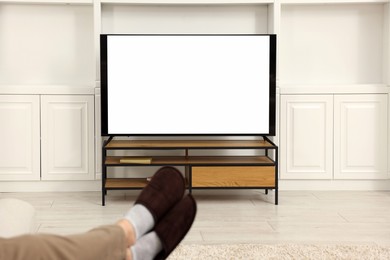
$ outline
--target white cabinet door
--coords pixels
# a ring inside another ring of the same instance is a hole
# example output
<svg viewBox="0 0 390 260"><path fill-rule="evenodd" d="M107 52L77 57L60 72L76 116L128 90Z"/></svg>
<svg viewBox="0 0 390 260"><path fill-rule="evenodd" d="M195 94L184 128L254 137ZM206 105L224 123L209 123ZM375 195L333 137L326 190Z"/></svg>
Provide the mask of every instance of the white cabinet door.
<svg viewBox="0 0 390 260"><path fill-rule="evenodd" d="M40 150L39 97L38 95L0 95L0 120L1 124L0 131L1 138L2 136L0 162L0 180L40 180Z"/></svg>
<svg viewBox="0 0 390 260"><path fill-rule="evenodd" d="M281 95L281 146L281 156L280 179L332 179L332 173L333 125L333 95Z"/></svg>
<svg viewBox="0 0 390 260"><path fill-rule="evenodd" d="M368 95L335 95L335 145L334 154L335 158L334 162L335 164L334 175L335 179L382 179L387 178L387 94L372 94Z"/></svg>
<svg viewBox="0 0 390 260"><path fill-rule="evenodd" d="M47 95L49 96L41 96L42 124L42 180L90 180L94 179L94 102L94 96L65 96Z"/></svg>

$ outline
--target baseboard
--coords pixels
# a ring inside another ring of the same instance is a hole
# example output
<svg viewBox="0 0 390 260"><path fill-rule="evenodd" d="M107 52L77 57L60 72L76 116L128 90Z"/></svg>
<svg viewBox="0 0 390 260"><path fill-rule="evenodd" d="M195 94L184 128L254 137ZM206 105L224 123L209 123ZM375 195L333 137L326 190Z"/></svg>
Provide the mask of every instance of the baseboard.
<svg viewBox="0 0 390 260"><path fill-rule="evenodd" d="M101 183L100 179L95 181L0 181L0 191L3 192L57 192L55 191L62 192L66 192L89 191L101 191Z"/></svg>
<svg viewBox="0 0 390 260"><path fill-rule="evenodd" d="M385 179L383 180L279 180L279 190L365 190L369 191L384 190L390 190L390 179Z"/></svg>
<svg viewBox="0 0 390 260"><path fill-rule="evenodd" d="M311 190L365 190L369 191L390 190L390 180L279 180L279 191L288 190L306 191ZM97 180L93 181L15 181L0 181L0 191L3 192L67 192L88 191L101 191L101 180ZM244 190L232 190L218 190L221 192L234 193L234 191L241 193L246 191Z"/></svg>

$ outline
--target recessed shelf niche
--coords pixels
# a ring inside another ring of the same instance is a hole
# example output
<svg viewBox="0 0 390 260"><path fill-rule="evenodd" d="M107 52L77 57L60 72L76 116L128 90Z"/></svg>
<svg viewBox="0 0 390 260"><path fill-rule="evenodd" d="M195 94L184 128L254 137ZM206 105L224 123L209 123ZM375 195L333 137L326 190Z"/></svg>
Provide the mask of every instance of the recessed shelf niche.
<svg viewBox="0 0 390 260"><path fill-rule="evenodd" d="M387 5L382 3L353 3L349 4L313 4L281 5L281 34L279 38L280 78L281 85L363 85L377 85L386 83L385 63L387 46L385 42L388 35L386 23L387 19Z"/></svg>
<svg viewBox="0 0 390 260"><path fill-rule="evenodd" d="M0 84L5 85L73 85L94 86L95 76L94 39L93 10L92 5L83 4L71 5L60 4L16 3L0 3L0 36L1 40L0 49Z"/></svg>
<svg viewBox="0 0 390 260"><path fill-rule="evenodd" d="M149 4L145 5L139 4L102 4L102 33L184 33L188 34L195 33L212 33L216 34L231 33L246 33L250 34L257 33L271 33L268 28L269 12L269 4L237 5L215 5L211 4L189 5L180 4L168 5L155 5Z"/></svg>

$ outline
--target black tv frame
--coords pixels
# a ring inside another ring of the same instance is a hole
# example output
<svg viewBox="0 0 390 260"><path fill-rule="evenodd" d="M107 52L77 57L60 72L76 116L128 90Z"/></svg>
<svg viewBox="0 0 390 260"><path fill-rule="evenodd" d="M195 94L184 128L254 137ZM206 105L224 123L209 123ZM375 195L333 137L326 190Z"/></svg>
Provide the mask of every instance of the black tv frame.
<svg viewBox="0 0 390 260"><path fill-rule="evenodd" d="M100 62L101 90L101 135L104 136L275 136L276 134L276 66L277 38L276 34L100 34ZM125 36L129 35L134 36L188 36L250 36L258 35L263 36L270 36L270 57L269 66L270 70L269 85L269 133L249 133L242 134L236 133L234 134L230 133L206 134L208 133L200 134L199 133L193 134L177 134L173 133L167 134L144 134L140 133L136 134L133 133L129 134L108 134L108 89L107 66L107 37L112 35L119 36Z"/></svg>

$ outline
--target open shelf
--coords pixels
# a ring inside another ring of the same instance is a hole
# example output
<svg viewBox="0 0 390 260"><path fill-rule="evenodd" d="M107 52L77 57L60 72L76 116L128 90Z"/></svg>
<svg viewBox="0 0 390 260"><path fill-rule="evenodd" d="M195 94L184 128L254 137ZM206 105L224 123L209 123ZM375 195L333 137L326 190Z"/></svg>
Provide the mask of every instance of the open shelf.
<svg viewBox="0 0 390 260"><path fill-rule="evenodd" d="M145 178L130 178L132 179L126 178L107 178L105 184L106 189L138 189L142 188L146 186L148 182Z"/></svg>
<svg viewBox="0 0 390 260"><path fill-rule="evenodd" d="M280 82L283 86L290 84L297 85L326 86L351 85L376 85L386 83L385 76L385 62L388 45L384 42L388 35L386 23L388 18L386 12L388 5L381 3L331 3L324 5L317 5L308 1L304 4L281 4L281 11L279 57L280 64L279 68Z"/></svg>
<svg viewBox="0 0 390 260"><path fill-rule="evenodd" d="M104 1L101 7L101 33L107 33L180 33L186 34L193 33L209 33L213 34L234 33L270 33L268 26L271 19L269 8L270 3L265 3L257 1L226 1L230 3L225 4L221 1L204 1L204 3L197 1L172 1L172 4L163 4L171 1L147 1L143 2L139 1ZM190 2L198 2L196 5Z"/></svg>
<svg viewBox="0 0 390 260"><path fill-rule="evenodd" d="M269 141L265 140L190 140L192 141L184 140L152 140L154 141L146 140L112 140L104 147L108 150L115 149L251 149L272 148L273 146Z"/></svg>
<svg viewBox="0 0 390 260"><path fill-rule="evenodd" d="M59 85L82 86L95 86L95 75L94 30L94 18L92 4L64 4L60 1L50 1L43 3L28 1L18 1L14 3L0 2L0 36L1 40L0 49L0 85ZM73 0L69 2L81 3Z"/></svg>
<svg viewBox="0 0 390 260"><path fill-rule="evenodd" d="M107 156L105 162L107 166L147 166L152 166L175 165L179 166L194 165L273 165L275 162L268 157L264 156L191 156L187 157L183 156L164 156L152 157L152 160L150 164L132 163L120 163L120 159L129 159L144 158L144 156L140 157L132 156L133 157L111 156Z"/></svg>
<svg viewBox="0 0 390 260"><path fill-rule="evenodd" d="M237 5L237 4L241 5L256 4L273 3L273 0L242 0L244 1L236 0L142 0L142 4L149 5L147 4L154 5L159 5L163 4L172 5L224 5ZM101 3L130 4L137 4L137 5L141 4L139 0L102 0Z"/></svg>

